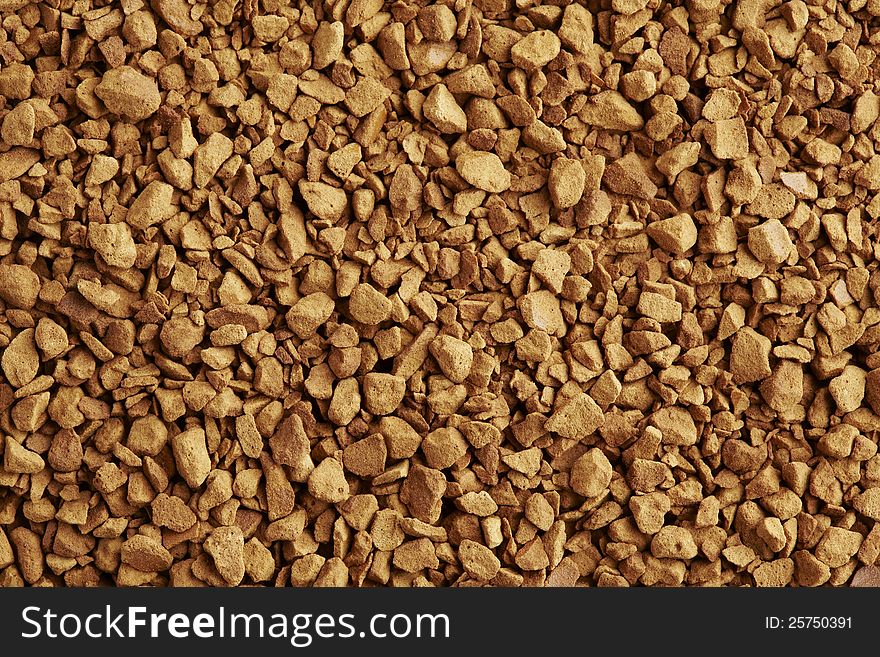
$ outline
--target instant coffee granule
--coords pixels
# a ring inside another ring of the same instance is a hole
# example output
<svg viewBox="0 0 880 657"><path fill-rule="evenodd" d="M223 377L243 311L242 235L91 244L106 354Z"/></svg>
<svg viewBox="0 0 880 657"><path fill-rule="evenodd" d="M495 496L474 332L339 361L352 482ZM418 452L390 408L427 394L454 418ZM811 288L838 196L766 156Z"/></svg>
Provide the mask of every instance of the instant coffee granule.
<svg viewBox="0 0 880 657"><path fill-rule="evenodd" d="M0 0L0 440L0 583L4 586L722 586L859 586L880 584L880 312L877 308L880 200L880 3L876 0L448 0L216 0Z"/></svg>

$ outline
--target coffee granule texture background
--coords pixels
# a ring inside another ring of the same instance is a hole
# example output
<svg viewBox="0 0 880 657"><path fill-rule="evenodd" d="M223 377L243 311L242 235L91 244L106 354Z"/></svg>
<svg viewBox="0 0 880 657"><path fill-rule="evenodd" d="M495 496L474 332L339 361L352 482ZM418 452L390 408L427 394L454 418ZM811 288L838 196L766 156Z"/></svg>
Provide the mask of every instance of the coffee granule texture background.
<svg viewBox="0 0 880 657"><path fill-rule="evenodd" d="M880 584L880 309L880 230L880 0L448 0L120 0L0 1L0 586L868 586Z"/></svg>

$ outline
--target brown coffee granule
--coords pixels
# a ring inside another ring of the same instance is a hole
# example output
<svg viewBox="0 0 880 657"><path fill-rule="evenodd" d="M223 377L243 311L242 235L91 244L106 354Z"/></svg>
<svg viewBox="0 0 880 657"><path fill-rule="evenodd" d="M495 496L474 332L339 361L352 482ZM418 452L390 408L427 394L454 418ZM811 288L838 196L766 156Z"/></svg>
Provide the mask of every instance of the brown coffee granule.
<svg viewBox="0 0 880 657"><path fill-rule="evenodd" d="M880 99L875 92L877 3L666 3L636 0L535 4L494 0L406 4L364 0L333 6L299 0L207 3L128 0L117 5L63 1L0 5L5 36L0 76L0 578L1 586L846 586L876 586L880 539L880 368L876 221L880 213Z"/></svg>

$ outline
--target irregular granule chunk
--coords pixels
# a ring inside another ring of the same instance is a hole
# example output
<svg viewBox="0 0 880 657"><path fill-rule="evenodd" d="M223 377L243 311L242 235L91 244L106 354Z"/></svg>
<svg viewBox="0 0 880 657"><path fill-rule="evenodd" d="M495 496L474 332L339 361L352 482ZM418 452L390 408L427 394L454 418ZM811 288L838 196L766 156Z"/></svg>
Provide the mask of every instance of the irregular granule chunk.
<svg viewBox="0 0 880 657"><path fill-rule="evenodd" d="M565 324L561 309L559 299L551 292L544 289L521 296L517 301L517 305L526 324L531 328L542 330L551 335L562 335L565 330Z"/></svg>
<svg viewBox="0 0 880 657"><path fill-rule="evenodd" d="M347 446L343 452L343 464L347 470L361 477L373 477L381 474L385 467L387 452L384 437L380 434L374 434Z"/></svg>
<svg viewBox="0 0 880 657"><path fill-rule="evenodd" d="M511 177L501 160L495 153L475 151L461 153L455 160L455 167L459 174L470 184L484 191L498 193L506 191L511 186Z"/></svg>
<svg viewBox="0 0 880 657"><path fill-rule="evenodd" d="M756 530L757 534L774 553L780 552L786 546L786 535L781 521L777 518L764 518L758 525Z"/></svg>
<svg viewBox="0 0 880 657"><path fill-rule="evenodd" d="M15 308L29 310L35 306L41 287L40 277L28 267L22 265L1 263L0 268L0 299Z"/></svg>
<svg viewBox="0 0 880 657"><path fill-rule="evenodd" d="M347 178L362 157L362 150L360 145L356 143L351 143L333 152L327 159L327 166L336 176L343 180Z"/></svg>
<svg viewBox="0 0 880 657"><path fill-rule="evenodd" d="M276 563L271 551L264 546L256 537L252 537L244 546L243 554L245 570L246 574L255 582L269 581L275 572L276 568Z"/></svg>
<svg viewBox="0 0 880 657"><path fill-rule="evenodd" d="M467 343L452 336L444 334L437 337L430 344L429 349L446 377L454 383L462 383L470 373L474 359L473 349Z"/></svg>
<svg viewBox="0 0 880 657"><path fill-rule="evenodd" d="M160 339L165 350L171 357L181 358L192 352L194 348L203 341L206 326L197 324L188 317L174 317L163 323L160 333Z"/></svg>
<svg viewBox="0 0 880 657"><path fill-rule="evenodd" d="M664 526L653 536L650 546L651 552L656 558L691 559L697 557L698 549L691 532L684 527L672 526Z"/></svg>
<svg viewBox="0 0 880 657"><path fill-rule="evenodd" d="M618 91L603 91L589 97L585 105L578 113L578 117L586 123L608 130L625 131L635 131L644 128L644 120L637 110Z"/></svg>
<svg viewBox="0 0 880 657"><path fill-rule="evenodd" d="M441 83L433 87L423 105L422 110L425 116L440 132L449 134L466 132L468 127L466 115L446 86Z"/></svg>
<svg viewBox="0 0 880 657"><path fill-rule="evenodd" d="M487 517L497 513L498 507L487 491L481 491L479 492L469 492L457 498L455 501L456 506L463 512L480 517Z"/></svg>
<svg viewBox="0 0 880 657"><path fill-rule="evenodd" d="M527 499L525 507L525 516L531 523L543 531L548 531L551 527L555 519L553 508L547 500L545 496L538 493L534 493Z"/></svg>
<svg viewBox="0 0 880 657"><path fill-rule="evenodd" d="M448 41L454 37L456 26L456 19L452 9L445 5L434 5L425 7L419 10L417 18L419 27L427 39L440 42Z"/></svg>
<svg viewBox="0 0 880 657"><path fill-rule="evenodd" d="M850 585L852 587L867 587L876 588L880 583L880 567L873 565L869 565L859 569L854 575Z"/></svg>
<svg viewBox="0 0 880 657"><path fill-rule="evenodd" d="M437 429L428 434L422 442L421 449L429 466L438 470L443 470L451 467L456 461L467 453L468 444L463 435L458 429L451 427Z"/></svg>
<svg viewBox="0 0 880 657"><path fill-rule="evenodd" d="M660 485L671 486L674 482L669 467L665 464L660 462L643 459L635 459L631 465L627 473L627 481L634 490L642 492L649 492Z"/></svg>
<svg viewBox="0 0 880 657"><path fill-rule="evenodd" d="M565 7L558 35L560 41L567 47L578 53L585 54L593 44L594 35L593 30L594 21L592 13L584 6L577 4L572 4Z"/></svg>
<svg viewBox="0 0 880 657"><path fill-rule="evenodd" d="M108 70L103 76L100 83L94 88L95 95L102 100L107 109L115 114L123 116L135 122L148 118L158 110L162 100L156 82L128 66L124 66Z"/></svg>
<svg viewBox="0 0 880 657"><path fill-rule="evenodd" d="M205 551L212 557L217 570L230 586L237 586L245 576L244 546L244 537L240 527L234 525L215 528L205 540L204 545Z"/></svg>
<svg viewBox="0 0 880 657"><path fill-rule="evenodd" d="M387 87L377 80L370 77L366 77L360 79L353 87L346 92L345 97L345 103L352 115L356 117L361 117L365 116L380 106L391 95L391 91Z"/></svg>
<svg viewBox="0 0 880 657"><path fill-rule="evenodd" d="M626 98L636 102L642 102L652 97L656 91L656 79L653 73L649 71L633 71L624 75L621 79L622 91Z"/></svg>
<svg viewBox="0 0 880 657"><path fill-rule="evenodd" d="M315 292L298 300L287 313L286 320L289 327L301 338L305 339L311 335L330 318L335 309L335 305L333 299L323 292Z"/></svg>
<svg viewBox="0 0 880 657"><path fill-rule="evenodd" d="M36 376L39 371L40 361L36 346L34 329L28 328L17 334L7 346L0 357L0 368L10 384L17 388L21 388L31 382Z"/></svg>
<svg viewBox="0 0 880 657"><path fill-rule="evenodd" d="M534 123L537 117L535 111L527 101L520 96L508 95L496 99L496 103L513 125L520 127L525 127Z"/></svg>
<svg viewBox="0 0 880 657"><path fill-rule="evenodd" d="M140 571L147 572L162 572L169 569L173 561L172 555L158 540L142 534L137 534L124 542L121 547L121 562L127 564Z"/></svg>
<svg viewBox="0 0 880 657"><path fill-rule="evenodd" d="M770 219L782 219L794 210L795 204L795 195L780 184L761 185L753 200L746 207L746 211L752 214Z"/></svg>
<svg viewBox="0 0 880 657"><path fill-rule="evenodd" d="M211 469L211 462L207 447L205 430L200 427L193 427L173 437L171 441L175 461L178 470L191 489L199 488L208 476Z"/></svg>
<svg viewBox="0 0 880 657"><path fill-rule="evenodd" d="M549 566L550 562L545 548L540 538L536 537L521 547L514 557L515 564L524 571L536 571L541 570Z"/></svg>
<svg viewBox="0 0 880 657"><path fill-rule="evenodd" d="M467 94L487 98L491 98L495 96L496 90L491 78L484 64L477 64L468 67L462 70L451 74L444 80L449 91L453 94Z"/></svg>
<svg viewBox="0 0 880 657"><path fill-rule="evenodd" d="M36 115L32 105L28 103L20 103L13 108L4 118L0 130L0 137L11 146L26 146L30 144L34 137Z"/></svg>
<svg viewBox="0 0 880 657"><path fill-rule="evenodd" d="M302 534L306 521L305 513L300 509L285 517L280 518L269 524L264 535L265 539L270 541L283 540L294 540Z"/></svg>
<svg viewBox="0 0 880 657"><path fill-rule="evenodd" d="M350 28L354 28L362 24L375 16L381 9L383 5L382 0L353 0L349 5L346 11L345 22Z"/></svg>
<svg viewBox="0 0 880 657"><path fill-rule="evenodd" d="M839 527L829 527L822 536L815 550L815 556L831 568L836 568L844 565L857 553L863 541L863 537L860 533Z"/></svg>
<svg viewBox="0 0 880 657"><path fill-rule="evenodd" d="M507 466L516 471L524 474L530 477L537 473L541 466L541 451L537 448L533 447L528 449L503 456L502 460Z"/></svg>
<svg viewBox="0 0 880 657"><path fill-rule="evenodd" d="M19 474L34 474L43 470L45 466L45 461L40 455L28 449L22 445L11 436L5 437L5 445L3 467L7 472Z"/></svg>
<svg viewBox="0 0 880 657"><path fill-rule="evenodd" d="M392 303L387 297L368 283L360 283L353 288L349 297L349 312L352 318L359 322L369 325L376 325L385 321L390 317L392 310Z"/></svg>
<svg viewBox="0 0 880 657"><path fill-rule="evenodd" d="M565 150L566 144L562 132L540 120L535 120L526 127L522 133L522 140L526 145L542 154L549 154L559 152Z"/></svg>
<svg viewBox="0 0 880 657"><path fill-rule="evenodd" d="M115 176L119 169L119 164L117 160L109 156L101 155L97 155L93 158L92 163L86 176L86 185L89 186L101 185L110 180Z"/></svg>
<svg viewBox="0 0 880 657"><path fill-rule="evenodd" d="M548 190L554 205L558 208L563 209L575 206L580 201L585 189L586 175L582 165L579 161L561 157L554 160L551 166L548 181Z"/></svg>
<svg viewBox="0 0 880 657"><path fill-rule="evenodd" d="M732 340L730 358L730 369L736 383L745 383L763 380L771 374L770 359L772 344L770 340L750 327L744 327L737 331Z"/></svg>
<svg viewBox="0 0 880 657"><path fill-rule="evenodd" d="M347 205L347 196L344 190L334 187L325 183L300 180L299 185L299 190L310 212L319 218L330 221L336 221L341 218Z"/></svg>
<svg viewBox="0 0 880 657"><path fill-rule="evenodd" d="M770 377L763 382L760 387L761 394L770 408L779 412L787 412L800 402L804 393L804 383L803 368L800 363L788 360L779 362Z"/></svg>
<svg viewBox="0 0 880 657"><path fill-rule="evenodd" d="M412 573L417 572L426 568L436 568L440 565L435 551L434 544L427 538L422 538L406 542L394 549L393 564L397 567L406 572Z"/></svg>
<svg viewBox="0 0 880 657"><path fill-rule="evenodd" d="M161 527L166 527L175 532L181 532L185 531L194 525L196 521L195 513L179 498L170 496L161 492L152 502L151 506L153 522Z"/></svg>
<svg viewBox="0 0 880 657"><path fill-rule="evenodd" d="M90 224L88 230L89 245L97 251L108 265L125 269L134 266L137 256L137 249L128 224L124 223L115 223L111 224Z"/></svg>
<svg viewBox="0 0 880 657"><path fill-rule="evenodd" d="M880 488L871 488L853 498L853 507L860 513L865 516L874 520L880 520Z"/></svg>
<svg viewBox="0 0 880 657"><path fill-rule="evenodd" d="M539 253L532 266L533 273L554 293L561 293L565 278L569 272L571 267L571 257L566 252L553 249L542 249ZM582 170L578 164L578 170Z"/></svg>
<svg viewBox="0 0 880 657"><path fill-rule="evenodd" d="M851 118L850 126L854 134L859 134L869 128L880 116L880 98L870 90L867 90L855 101Z"/></svg>
<svg viewBox="0 0 880 657"><path fill-rule="evenodd" d="M659 492L652 492L644 495L635 495L630 498L629 507L640 531L646 534L656 534L664 526L666 514L671 510L671 503L667 495Z"/></svg>
<svg viewBox="0 0 880 657"><path fill-rule="evenodd" d="M662 323L677 322L681 320L682 314L682 308L680 303L661 294L643 291L640 295L636 310L641 314Z"/></svg>
<svg viewBox="0 0 880 657"><path fill-rule="evenodd" d="M319 463L309 475L307 482L309 493L319 500L330 503L338 503L344 501L349 495L349 486L346 480L342 464L336 458L326 458Z"/></svg>
<svg viewBox="0 0 880 657"><path fill-rule="evenodd" d="M369 373L364 376L363 387L364 403L368 411L376 415L388 415L394 412L400 405L406 393L406 380L401 377L390 374L380 373Z"/></svg>
<svg viewBox="0 0 880 657"><path fill-rule="evenodd" d="M666 175L669 182L672 182L684 171L695 165L699 161L700 145L698 142L686 142L675 146L671 148L658 157L654 164L658 171Z"/></svg>
<svg viewBox="0 0 880 657"><path fill-rule="evenodd" d="M401 524L401 514L397 511L393 509L381 509L375 515L370 530L371 537L374 545L380 550L385 551L392 551L404 541L405 536Z"/></svg>
<svg viewBox="0 0 880 657"><path fill-rule="evenodd" d="M440 470L416 464L411 468L401 487L400 499L406 505L413 517L430 524L436 523L440 516L442 498L446 491L447 485L446 479Z"/></svg>
<svg viewBox="0 0 880 657"><path fill-rule="evenodd" d="M794 574L795 566L793 561L789 557L768 562L763 563L757 567L753 573L756 585L760 587L782 587L787 585L791 580Z"/></svg>
<svg viewBox="0 0 880 657"><path fill-rule="evenodd" d="M666 407L654 412L650 417L650 423L659 430L663 437L663 444L684 445L696 445L698 438L698 433L693 418L684 407Z"/></svg>
<svg viewBox="0 0 880 657"><path fill-rule="evenodd" d="M0 154L0 183L2 183L20 178L24 174L39 161L40 157L39 151L31 148L13 147L13 148ZM62 138L58 140L65 144L65 151L68 152L75 150L75 143L70 151L66 150L73 141Z"/></svg>
<svg viewBox="0 0 880 657"><path fill-rule="evenodd" d="M875 190L880 189L880 159L876 155L871 157L866 164L861 167L855 175L853 179L856 184L871 190Z"/></svg>
<svg viewBox="0 0 880 657"><path fill-rule="evenodd" d="M390 458L395 460L409 458L417 451L421 443L422 438L419 434L411 425L401 418L393 416L389 416L380 418L378 428L380 433L385 437Z"/></svg>
<svg viewBox="0 0 880 657"><path fill-rule="evenodd" d="M357 380L353 376L339 381L335 388L327 412L327 418L332 422L338 426L347 426L357 415L361 409L361 396Z"/></svg>
<svg viewBox="0 0 880 657"><path fill-rule="evenodd" d="M537 30L524 37L512 46L510 53L514 65L527 71L531 71L544 66L557 57L561 48L561 41L552 30Z"/></svg>
<svg viewBox="0 0 880 657"><path fill-rule="evenodd" d="M403 349L399 353L395 358L392 373L403 378L408 379L422 366L429 353L429 346L431 342L438 333L438 329L436 324L429 324L420 332L418 336Z"/></svg>
<svg viewBox="0 0 880 657"><path fill-rule="evenodd" d="M126 16L123 26L122 32L125 39L130 46L136 50L144 50L156 44L158 35L155 23L153 17L146 11L137 11Z"/></svg>
<svg viewBox="0 0 880 657"><path fill-rule="evenodd" d="M372 520L378 511L378 502L376 496L369 494L361 494L352 496L339 506L339 511L348 524L357 531L367 531Z"/></svg>
<svg viewBox="0 0 880 657"><path fill-rule="evenodd" d="M323 564L314 581L314 586L318 588L322 587L337 588L345 586L349 579L349 571L343 560L339 557L332 557Z"/></svg>
<svg viewBox="0 0 880 657"><path fill-rule="evenodd" d="M195 149L193 161L193 179L197 188L205 187L219 170L221 166L233 153L234 145L230 138L218 132L214 132L206 140Z"/></svg>
<svg viewBox="0 0 880 657"><path fill-rule="evenodd" d="M144 417L137 418L132 422L126 446L134 453L140 456L146 455L155 456L162 450L168 440L168 430L164 422L155 415L148 415Z"/></svg>
<svg viewBox="0 0 880 657"><path fill-rule="evenodd" d="M138 230L144 230L155 224L163 222L174 215L174 207L172 203L174 188L165 182L156 180L149 183L130 206L125 221L132 227Z"/></svg>
<svg viewBox="0 0 880 657"><path fill-rule="evenodd" d="M821 165L831 164L839 161L842 153L840 147L825 140L820 138L815 138L808 143L804 148L803 153L807 159Z"/></svg>
<svg viewBox="0 0 880 657"><path fill-rule="evenodd" d="M685 213L681 213L669 218L652 222L646 228L647 234L662 248L676 255L683 255L697 243L698 231L691 215Z"/></svg>
<svg viewBox="0 0 880 657"><path fill-rule="evenodd" d="M610 484L612 476L612 466L605 454L599 448L593 448L575 460L569 475L569 483L574 492L588 498L596 497L604 492Z"/></svg>
<svg viewBox="0 0 880 657"><path fill-rule="evenodd" d="M259 457L265 479L265 486L269 520L273 521L288 515L293 511L295 500L295 493L290 483L289 477L282 466L269 457L266 452L262 452Z"/></svg>
<svg viewBox="0 0 880 657"><path fill-rule="evenodd" d="M535 329L524 336L516 340L516 353L519 358L527 362L539 362L550 358L552 349L552 342L550 337L543 331Z"/></svg>
<svg viewBox="0 0 880 657"><path fill-rule="evenodd" d="M395 173L389 188L388 196L392 207L402 212L411 212L419 209L422 205L423 185L412 166L404 164L399 167Z"/></svg>
<svg viewBox="0 0 880 657"><path fill-rule="evenodd" d="M17 564L25 581L29 584L34 584L42 578L45 566L45 559L41 545L40 535L25 527L19 526L11 530L10 539L14 547L17 558Z"/></svg>
<svg viewBox="0 0 880 657"><path fill-rule="evenodd" d="M266 92L266 97L270 104L276 108L283 111L288 111L296 97L298 82L296 77L283 73L272 77L268 84Z"/></svg>
<svg viewBox="0 0 880 657"><path fill-rule="evenodd" d="M335 62L342 52L344 41L344 26L341 21L328 22L324 21L319 26L314 35L311 43L313 54L312 65L315 70L320 70Z"/></svg>
<svg viewBox="0 0 880 657"><path fill-rule="evenodd" d="M741 102L740 97L734 90L721 88L711 92L701 110L702 116L705 119L712 122L716 122L733 118L736 114Z"/></svg>
<svg viewBox="0 0 880 657"><path fill-rule="evenodd" d="M465 539L459 544L458 555L465 572L472 577L481 581L489 581L497 575L501 565L500 561L494 553L486 546L469 539Z"/></svg>
<svg viewBox="0 0 880 657"><path fill-rule="evenodd" d="M289 27L289 23L288 19L282 16L268 15L253 16L252 25L256 38L266 43L277 41Z"/></svg>
<svg viewBox="0 0 880 657"><path fill-rule="evenodd" d="M744 158L748 155L749 143L746 128L742 117L721 120L712 123L706 132L706 137L714 156L723 160L738 160Z"/></svg>
<svg viewBox="0 0 880 657"><path fill-rule="evenodd" d="M5 66L0 73L0 93L7 98L19 100L24 100L30 97L32 85L35 79L34 71L30 66L17 62L12 62Z"/></svg>
<svg viewBox="0 0 880 657"><path fill-rule="evenodd" d="M775 266L785 261L793 249L794 245L785 226L777 219L772 219L748 230L748 243L749 249L758 260L766 265Z"/></svg>
<svg viewBox="0 0 880 657"><path fill-rule="evenodd" d="M567 402L559 409L555 409L552 415L543 426L546 430L554 432L566 438L571 438L577 440L582 440L592 435L604 422L604 415L601 409L589 394L582 393Z"/></svg>
<svg viewBox="0 0 880 657"><path fill-rule="evenodd" d="M795 568L795 576L799 585L804 586L820 586L828 581L831 575L831 571L829 567L820 561L813 555L809 552L805 550L799 550L792 553L792 558Z"/></svg>
<svg viewBox="0 0 880 657"><path fill-rule="evenodd" d="M606 166L603 181L612 191L621 194L633 196L644 199L650 199L654 197L658 190L645 171L641 158L631 151L623 157Z"/></svg>
<svg viewBox="0 0 880 657"><path fill-rule="evenodd" d="M291 415L281 421L269 439L269 444L274 460L279 464L289 466L292 478L296 481L305 481L308 475L314 467L310 454L310 447L309 440L301 419L298 415ZM254 445L250 454L254 454L253 458L258 458L262 450L262 439L259 445ZM241 433L238 437L241 441Z"/></svg>
<svg viewBox="0 0 880 657"><path fill-rule="evenodd" d="M828 389L840 412L847 413L854 411L861 406L866 391L866 372L860 368L852 365L847 365L841 374L831 380Z"/></svg>
<svg viewBox="0 0 880 657"><path fill-rule="evenodd" d="M303 557L295 561L290 568L290 575L291 585L295 587L302 587L314 585L318 576L326 562L325 557L315 554L308 554Z"/></svg>

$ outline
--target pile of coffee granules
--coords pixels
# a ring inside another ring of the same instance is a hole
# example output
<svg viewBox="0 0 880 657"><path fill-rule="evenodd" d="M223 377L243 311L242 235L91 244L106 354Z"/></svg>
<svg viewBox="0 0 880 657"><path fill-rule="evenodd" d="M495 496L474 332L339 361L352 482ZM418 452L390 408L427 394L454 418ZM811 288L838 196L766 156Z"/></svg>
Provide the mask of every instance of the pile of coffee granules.
<svg viewBox="0 0 880 657"><path fill-rule="evenodd" d="M0 441L0 586L304 586L842 586L880 583L880 309L880 192L880 3L876 0L448 0L216 0L0 0Z"/></svg>

